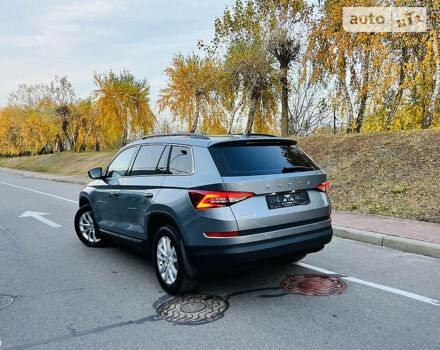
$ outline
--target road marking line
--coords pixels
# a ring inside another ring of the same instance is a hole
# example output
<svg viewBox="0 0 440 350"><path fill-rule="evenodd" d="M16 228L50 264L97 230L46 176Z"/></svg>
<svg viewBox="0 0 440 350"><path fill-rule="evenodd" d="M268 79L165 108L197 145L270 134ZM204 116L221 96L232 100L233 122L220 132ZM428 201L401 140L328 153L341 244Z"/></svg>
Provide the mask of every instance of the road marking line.
<svg viewBox="0 0 440 350"><path fill-rule="evenodd" d="M310 269L330 275L341 275L341 278L345 279L345 280L365 285L374 288L396 294L403 296L426 303L436 306L440 306L440 300L433 299L416 294L412 293L402 290L375 283L362 280L354 277L346 276L318 267L308 264L300 262L297 262L293 264Z"/></svg>
<svg viewBox="0 0 440 350"><path fill-rule="evenodd" d="M28 188L15 185L0 181L0 184L2 184L17 188L21 189L26 190L44 195L59 199L63 200L77 204L78 202L79 201L71 200L66 198L51 194Z"/></svg>
<svg viewBox="0 0 440 350"><path fill-rule="evenodd" d="M62 227L62 226L42 216L45 215L49 215L49 213L37 212L27 211L25 212L19 216L19 218L28 217L32 217L39 221L48 225L54 228L57 228Z"/></svg>

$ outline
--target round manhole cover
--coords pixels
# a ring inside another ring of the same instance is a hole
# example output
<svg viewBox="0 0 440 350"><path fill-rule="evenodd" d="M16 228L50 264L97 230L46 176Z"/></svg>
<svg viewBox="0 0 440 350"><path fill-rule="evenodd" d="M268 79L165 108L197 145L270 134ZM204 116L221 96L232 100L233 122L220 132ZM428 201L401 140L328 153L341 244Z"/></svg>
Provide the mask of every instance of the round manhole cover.
<svg viewBox="0 0 440 350"><path fill-rule="evenodd" d="M346 286L345 282L339 277L316 274L306 274L304 275L288 275L281 283L282 288L287 292L293 294L298 294L312 296L324 296L338 294L345 290Z"/></svg>
<svg viewBox="0 0 440 350"><path fill-rule="evenodd" d="M214 319L225 312L229 305L229 303L221 297L213 295L188 295L182 296L175 297L167 301L158 308L158 315L168 321L179 323L194 323L210 321Z"/></svg>
<svg viewBox="0 0 440 350"><path fill-rule="evenodd" d="M0 310L5 308L11 304L14 300L11 296L5 295L0 295Z"/></svg>

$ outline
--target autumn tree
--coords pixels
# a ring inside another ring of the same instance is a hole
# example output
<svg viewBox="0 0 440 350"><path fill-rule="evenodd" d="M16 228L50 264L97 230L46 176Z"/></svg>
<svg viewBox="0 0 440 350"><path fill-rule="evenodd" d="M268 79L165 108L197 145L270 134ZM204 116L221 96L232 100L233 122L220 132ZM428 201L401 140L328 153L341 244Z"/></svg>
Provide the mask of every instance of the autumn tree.
<svg viewBox="0 0 440 350"><path fill-rule="evenodd" d="M165 68L165 73L167 76L167 86L160 91L158 102L160 112L168 110L172 113L174 120L178 119L182 122L188 124L188 130L193 134L200 126L200 119L208 119L216 116L215 101L215 94L217 90L219 81L219 70L218 63L210 58L202 58L194 54L186 56L179 54L173 57L170 67ZM219 115L220 119L223 115Z"/></svg>
<svg viewBox="0 0 440 350"><path fill-rule="evenodd" d="M147 133L152 129L156 119L150 106L150 88L146 79L137 79L129 72L125 70L118 74L112 72L100 74L95 73L94 80L96 87L94 94L99 111L99 121L107 135L119 137L123 146L127 144L131 134L136 135L140 133Z"/></svg>
<svg viewBox="0 0 440 350"><path fill-rule="evenodd" d="M309 16L311 8L302 0L256 0L255 4L258 10L258 16L257 21L262 21L262 25L268 44L268 50L274 56L278 63L280 68L281 100L281 137L287 137L289 129L288 127L289 111L289 84L288 77L289 69L293 63L298 59L300 51L300 37L305 29L304 20Z"/></svg>
<svg viewBox="0 0 440 350"><path fill-rule="evenodd" d="M273 61L268 55L266 49L257 42L252 44L242 41L237 41L228 48L225 60L225 70L229 79L233 80L237 89L236 94L240 91L246 95L246 101L248 105L248 117L245 130L246 133L251 133L253 128L254 121L257 121L257 131L262 131L273 130L277 109L278 100L276 76L273 65Z"/></svg>
<svg viewBox="0 0 440 350"><path fill-rule="evenodd" d="M327 88L323 85L316 82L311 79L312 72L308 68L306 76L300 77L300 72L295 74L297 75L291 79L296 82L291 86L289 114L289 134L296 136L306 136L312 134L314 130L328 121L330 114L336 107L336 103L331 103L332 99Z"/></svg>
<svg viewBox="0 0 440 350"><path fill-rule="evenodd" d="M251 133L256 117L270 116L266 124L270 125L276 116L277 108L273 100L277 96L273 56L269 53L267 41L259 22L255 20L258 16L257 9L254 2L250 1L244 2L237 0L232 9L226 8L222 16L215 19L215 35L208 52L225 52L225 70L227 78L233 81L232 87L236 89L235 95L242 94L241 100L247 103L248 115L246 127L246 133ZM260 128L266 127L264 122L259 121L256 125Z"/></svg>
<svg viewBox="0 0 440 350"><path fill-rule="evenodd" d="M67 149L74 150L76 146L75 143L75 134L77 131L70 130L72 121L72 107L76 101L76 96L72 85L65 76L60 76L56 75L54 80L48 85L48 97L53 105L54 111L59 120L64 139L65 142L59 142L60 151L64 151L64 143L67 145Z"/></svg>
<svg viewBox="0 0 440 350"><path fill-rule="evenodd" d="M379 6L381 1L367 1L355 2L351 0L326 0L318 7L319 15L312 25L305 59L313 62L313 79L334 86L338 89L338 94L343 102L344 110L347 117L347 132L359 132L362 127L367 106L368 98L374 85L373 80L377 78L377 74L385 53L382 33L350 33L345 31L342 26L342 12L344 6ZM358 107L357 114L354 107Z"/></svg>
<svg viewBox="0 0 440 350"><path fill-rule="evenodd" d="M435 109L440 93L440 56L439 52L440 24L440 0L430 0L428 1L422 1L427 5L429 25L429 36L430 38L433 56L432 60L434 61L435 70L434 77L434 87L430 97L430 100L428 108L422 122L422 127L427 128L431 125L433 120Z"/></svg>

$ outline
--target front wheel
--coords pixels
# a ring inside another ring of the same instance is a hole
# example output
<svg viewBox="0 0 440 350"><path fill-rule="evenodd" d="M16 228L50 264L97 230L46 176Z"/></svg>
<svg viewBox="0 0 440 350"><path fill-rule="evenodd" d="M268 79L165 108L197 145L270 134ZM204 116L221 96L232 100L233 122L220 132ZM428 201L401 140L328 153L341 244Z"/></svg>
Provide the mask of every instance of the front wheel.
<svg viewBox="0 0 440 350"><path fill-rule="evenodd" d="M186 272L181 249L182 245L179 237L177 236L175 228L171 226L162 226L157 232L154 239L152 250L152 256L157 278L163 289L170 294L179 294L189 291L195 287L195 281L190 278Z"/></svg>
<svg viewBox="0 0 440 350"><path fill-rule="evenodd" d="M77 212L75 216L74 222L75 228L77 235L81 242L87 246L92 247L101 247L105 245L105 241L100 235L94 216L92 209L90 205L83 205Z"/></svg>

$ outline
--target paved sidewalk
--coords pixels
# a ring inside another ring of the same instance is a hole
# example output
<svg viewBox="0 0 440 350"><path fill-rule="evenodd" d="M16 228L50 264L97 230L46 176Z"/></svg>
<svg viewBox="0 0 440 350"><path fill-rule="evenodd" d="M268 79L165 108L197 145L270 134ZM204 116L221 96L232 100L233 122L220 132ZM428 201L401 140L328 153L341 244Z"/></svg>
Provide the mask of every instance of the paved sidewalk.
<svg viewBox="0 0 440 350"><path fill-rule="evenodd" d="M380 216L344 211L332 210L332 220L334 235L343 238L350 239L412 253L426 255L440 259L440 224L431 223ZM0 170L18 174L28 177L61 182L74 183L85 185L91 181L88 177L60 175L42 173L5 168L0 168Z"/></svg>
<svg viewBox="0 0 440 350"><path fill-rule="evenodd" d="M333 210L332 215L332 223L335 225L361 230L385 234L411 239L440 244L440 224L424 222L387 217L353 212L348 212L336 210Z"/></svg>

